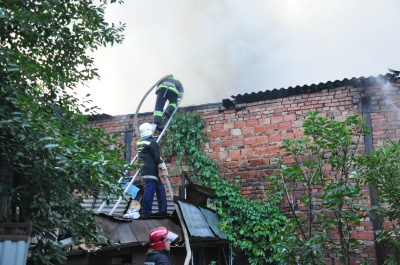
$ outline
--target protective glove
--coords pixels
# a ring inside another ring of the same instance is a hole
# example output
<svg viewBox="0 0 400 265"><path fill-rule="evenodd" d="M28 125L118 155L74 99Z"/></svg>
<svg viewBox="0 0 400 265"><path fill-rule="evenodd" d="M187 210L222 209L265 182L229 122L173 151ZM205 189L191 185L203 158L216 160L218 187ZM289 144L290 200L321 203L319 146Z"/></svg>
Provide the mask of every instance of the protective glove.
<svg viewBox="0 0 400 265"><path fill-rule="evenodd" d="M158 165L159 170L160 169L162 173L162 177L167 177L169 176L167 168L164 162Z"/></svg>

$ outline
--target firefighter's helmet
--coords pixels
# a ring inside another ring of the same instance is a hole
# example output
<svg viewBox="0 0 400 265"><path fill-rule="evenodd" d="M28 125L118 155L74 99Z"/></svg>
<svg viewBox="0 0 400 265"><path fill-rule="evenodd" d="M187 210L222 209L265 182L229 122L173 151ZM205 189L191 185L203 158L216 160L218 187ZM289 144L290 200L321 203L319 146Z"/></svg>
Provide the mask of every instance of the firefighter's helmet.
<svg viewBox="0 0 400 265"><path fill-rule="evenodd" d="M151 135L153 131L152 126L150 123L145 123L141 124L139 128L140 136L142 137L149 136Z"/></svg>
<svg viewBox="0 0 400 265"><path fill-rule="evenodd" d="M164 249L165 243L168 240L172 242L178 237L178 235L170 231L169 231L164 227L159 227L152 229L149 234L150 244L150 249L155 250L160 250Z"/></svg>

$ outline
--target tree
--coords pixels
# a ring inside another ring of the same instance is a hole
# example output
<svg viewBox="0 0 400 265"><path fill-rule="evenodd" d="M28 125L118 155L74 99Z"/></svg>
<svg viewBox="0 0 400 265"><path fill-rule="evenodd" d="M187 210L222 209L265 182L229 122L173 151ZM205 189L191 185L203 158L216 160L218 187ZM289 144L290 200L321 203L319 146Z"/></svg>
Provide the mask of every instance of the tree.
<svg viewBox="0 0 400 265"><path fill-rule="evenodd" d="M283 192L286 196L290 210L290 218L284 229L273 238L273 243L277 244L286 251L279 254L287 263L296 264L324 264L327 257L334 259L338 258L342 264L350 264L350 259L356 256L356 251L360 245L354 236L357 227L368 214L367 199L361 189L363 180L357 170L357 158L360 154L359 145L368 129L358 115L349 116L343 121L332 120L321 116L319 112L309 112L303 124L305 139L285 139L282 147L286 152L287 156L293 158L293 164L285 165L281 163L277 174L271 177L276 181L273 190Z"/></svg>
<svg viewBox="0 0 400 265"><path fill-rule="evenodd" d="M400 179L399 175L400 171L400 141L387 140L389 141L379 142L376 149L371 152L371 155L358 158L360 166L359 170L368 184L373 186L377 189L381 205L385 205L387 206L380 207L377 212L380 216L385 217L392 222L392 226L384 227L382 229L378 234L378 241L383 244L393 248L393 252L390 259L387 264L399 264L400 253L400 233L398 228L400 225L400 193L399 189L400 185Z"/></svg>
<svg viewBox="0 0 400 265"><path fill-rule="evenodd" d="M107 1L99 1L98 6L87 0L36 1L32 0L3 0L0 5L0 88L0 158L1 172L0 192L1 210L0 222L33 222L32 235L39 240L30 251L29 262L33 264L52 264L57 261L63 263L66 259L65 254L55 241L57 237L56 228L63 234L74 232L79 240L84 239L86 243L96 242L98 236L95 217L80 206L80 201L72 196L76 190L86 194L91 193L97 198L99 188L106 194L123 192L116 182L126 168L126 162L121 159L121 146L116 144L117 136L108 135L98 128L88 127L87 115L96 113L98 107L86 108L85 103L80 103L72 91L79 84L99 76L88 51L93 52L100 46L122 42L124 25L110 25L103 19Z"/></svg>

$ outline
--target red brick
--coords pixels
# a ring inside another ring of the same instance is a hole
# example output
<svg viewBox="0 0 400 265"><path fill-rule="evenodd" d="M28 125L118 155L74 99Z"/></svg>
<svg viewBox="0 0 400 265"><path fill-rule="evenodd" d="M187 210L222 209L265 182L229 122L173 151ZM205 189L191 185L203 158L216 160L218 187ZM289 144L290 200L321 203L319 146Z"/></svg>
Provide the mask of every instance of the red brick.
<svg viewBox="0 0 400 265"><path fill-rule="evenodd" d="M210 143L209 147L212 148L218 148L222 145L221 144L220 142L210 142Z"/></svg>
<svg viewBox="0 0 400 265"><path fill-rule="evenodd" d="M275 117L271 117L271 122L272 124L277 123L281 123L283 121L283 117L281 116L276 117L275 115Z"/></svg>
<svg viewBox="0 0 400 265"><path fill-rule="evenodd" d="M267 147L267 153L276 153L280 151L280 147L278 146L273 146L271 147Z"/></svg>
<svg viewBox="0 0 400 265"><path fill-rule="evenodd" d="M224 140L222 141L221 142L221 147L227 147L232 146L233 141L231 140Z"/></svg>
<svg viewBox="0 0 400 265"><path fill-rule="evenodd" d="M244 145L252 145L256 143L256 138L254 137L250 138L245 138L244 141Z"/></svg>
<svg viewBox="0 0 400 265"><path fill-rule="evenodd" d="M268 139L268 137L266 136L258 136L260 137L256 137L256 142L259 143L267 143Z"/></svg>
<svg viewBox="0 0 400 265"><path fill-rule="evenodd" d="M254 128L252 127L244 127L246 128L242 128L242 134L247 136L248 135L252 135L256 132L254 132Z"/></svg>
<svg viewBox="0 0 400 265"><path fill-rule="evenodd" d="M293 126L291 122L283 122L285 123L280 123L279 125L279 129L282 130L289 129L293 128Z"/></svg>
<svg viewBox="0 0 400 265"><path fill-rule="evenodd" d="M240 128L238 129L245 127L246 125L247 124L243 121L237 121L239 122L235 122L235 128Z"/></svg>
<svg viewBox="0 0 400 265"><path fill-rule="evenodd" d="M238 164L240 164L236 161L229 161L231 162L227 162L226 165L227 168L234 168L238 167Z"/></svg>
<svg viewBox="0 0 400 265"><path fill-rule="evenodd" d="M254 133L263 132L267 131L266 130L266 127L262 126L258 126L254 127Z"/></svg>
<svg viewBox="0 0 400 265"><path fill-rule="evenodd" d="M224 129L223 128L223 124L217 124L212 126L211 126L213 131L216 131Z"/></svg>
<svg viewBox="0 0 400 265"><path fill-rule="evenodd" d="M249 160L249 162L250 166L254 166L253 167L257 166L261 166L263 164L263 160L261 159L252 159L254 160Z"/></svg>
<svg viewBox="0 0 400 265"><path fill-rule="evenodd" d="M247 121L246 124L247 127L253 127L258 125L258 121L256 120L249 120L251 121Z"/></svg>
<svg viewBox="0 0 400 265"><path fill-rule="evenodd" d="M229 157L236 157L240 156L240 150L229 150L228 154L229 152Z"/></svg>
<svg viewBox="0 0 400 265"><path fill-rule="evenodd" d="M246 149L242 149L240 153L241 153L242 156L252 155L253 153L253 149L247 148Z"/></svg>
<svg viewBox="0 0 400 265"><path fill-rule="evenodd" d="M230 132L229 131L219 130L217 131L216 132L216 136L213 137L225 137L230 135Z"/></svg>
<svg viewBox="0 0 400 265"><path fill-rule="evenodd" d="M294 114L290 114L286 115L283 117L285 122L292 121L296 120L296 115Z"/></svg>
<svg viewBox="0 0 400 265"><path fill-rule="evenodd" d="M293 133L289 133L285 134L282 134L282 139L294 139L295 138Z"/></svg>
<svg viewBox="0 0 400 265"><path fill-rule="evenodd" d="M256 148L254 151L254 154L259 154L257 155L266 154L266 150L268 150L264 147L260 148Z"/></svg>
<svg viewBox="0 0 400 265"><path fill-rule="evenodd" d="M363 240L368 239L374 239L374 235L373 232L360 232L356 234L358 235L357 236L358 238Z"/></svg>
<svg viewBox="0 0 400 265"><path fill-rule="evenodd" d="M284 157L283 159L283 163L286 164L290 164L295 162L295 161L294 157Z"/></svg>
<svg viewBox="0 0 400 265"><path fill-rule="evenodd" d="M280 135L270 135L268 138L268 142L278 142L282 140L282 136Z"/></svg>
<svg viewBox="0 0 400 265"><path fill-rule="evenodd" d="M266 130L277 130L279 128L279 124L271 124L266 126Z"/></svg>

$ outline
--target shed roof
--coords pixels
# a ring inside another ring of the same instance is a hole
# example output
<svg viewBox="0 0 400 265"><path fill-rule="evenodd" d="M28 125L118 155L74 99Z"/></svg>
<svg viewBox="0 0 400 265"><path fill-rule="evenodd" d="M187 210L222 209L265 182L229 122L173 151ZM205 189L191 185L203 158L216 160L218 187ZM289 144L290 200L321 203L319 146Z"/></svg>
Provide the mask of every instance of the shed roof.
<svg viewBox="0 0 400 265"><path fill-rule="evenodd" d="M116 219L111 216L104 214L100 214L95 217L100 221L99 227L103 233L109 236L114 243L119 244L137 243L141 245L146 245L148 242L148 237L149 233L153 228L162 226L167 228L170 231L178 235L178 242L182 240L183 236L182 231L171 219L167 218L143 219L130 219L125 221Z"/></svg>
<svg viewBox="0 0 400 265"><path fill-rule="evenodd" d="M177 245L182 244L184 240L181 228L182 225L177 217L175 211L171 217L155 217L143 219L120 219L114 216L101 213L95 216L100 222L99 227L104 234L109 236L113 242L121 245L126 244L135 245L146 245L148 242L148 234L153 228L162 226L177 234L178 238L175 242ZM174 195L174 200L182 213L183 221L188 229L190 242L197 242L217 241L221 240L221 243L226 243L228 241L222 231L219 230L218 225L219 221L216 212L210 209L193 204L188 201Z"/></svg>

